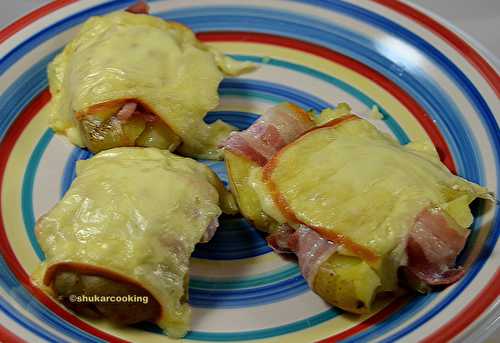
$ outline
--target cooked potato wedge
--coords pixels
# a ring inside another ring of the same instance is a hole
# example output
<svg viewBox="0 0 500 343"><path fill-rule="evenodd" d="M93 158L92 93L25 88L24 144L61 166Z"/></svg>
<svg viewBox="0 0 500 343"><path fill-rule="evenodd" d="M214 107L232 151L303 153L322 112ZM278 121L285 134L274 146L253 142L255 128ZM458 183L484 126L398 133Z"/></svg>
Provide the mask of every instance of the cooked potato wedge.
<svg viewBox="0 0 500 343"><path fill-rule="evenodd" d="M381 280L375 271L365 262L357 257L346 256L334 254L320 266L314 281L313 290L322 298L329 303L352 313L366 313L370 311L370 307L374 299L381 284Z"/></svg>
<svg viewBox="0 0 500 343"><path fill-rule="evenodd" d="M265 214L262 209L259 198L253 189L248 183L248 179L252 170L256 168L261 168L257 164L245 158L226 150L225 153L225 162L231 189L235 197L241 213L245 218L254 224L254 226L263 231L269 232L274 220Z"/></svg>

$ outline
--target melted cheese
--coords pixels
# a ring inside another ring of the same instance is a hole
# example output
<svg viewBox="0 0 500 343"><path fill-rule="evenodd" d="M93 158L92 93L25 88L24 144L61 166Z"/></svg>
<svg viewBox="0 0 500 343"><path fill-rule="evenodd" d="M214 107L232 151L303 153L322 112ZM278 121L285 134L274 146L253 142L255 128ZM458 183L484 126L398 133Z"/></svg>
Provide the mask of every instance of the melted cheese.
<svg viewBox="0 0 500 343"><path fill-rule="evenodd" d="M238 62L199 42L191 31L182 25L149 15L116 12L105 16L90 18L83 26L78 34L53 61L48 68L50 90L52 95L50 125L55 131L65 134L73 144L84 146L75 115L78 111L83 113L91 106L113 100L126 99L138 99L164 120L184 142L180 151L191 156L213 158L221 157L216 145L234 128L222 122L208 125L202 120L206 113L218 105L218 86L224 75L235 75L253 68L253 64Z"/></svg>
<svg viewBox="0 0 500 343"><path fill-rule="evenodd" d="M98 154L90 160L78 162L76 179L62 200L48 213L40 219L37 225L37 237L46 256L42 271L59 262L75 262L91 264L119 273L136 281L152 293L162 306L163 314L158 324L172 336L177 337L183 336L188 328L190 316L189 305L181 300L185 292L183 281L188 271L190 256L208 226L222 213L218 205L219 197L211 170L203 164L152 148L115 148ZM35 274L42 278L43 271Z"/></svg>
<svg viewBox="0 0 500 343"><path fill-rule="evenodd" d="M428 205L444 208L464 229L471 224L471 215L468 205L476 197L489 197L487 190L452 174L439 160L434 150L425 144L414 144L403 146L380 132L366 121L358 119L345 122L337 126L317 129L284 148L275 159L270 179L288 205L288 211L307 225L322 227L344 236L380 256L389 254L404 242L417 214ZM270 216L280 220L270 206L262 206ZM255 189L262 192L262 186ZM277 204L283 210L283 204Z"/></svg>

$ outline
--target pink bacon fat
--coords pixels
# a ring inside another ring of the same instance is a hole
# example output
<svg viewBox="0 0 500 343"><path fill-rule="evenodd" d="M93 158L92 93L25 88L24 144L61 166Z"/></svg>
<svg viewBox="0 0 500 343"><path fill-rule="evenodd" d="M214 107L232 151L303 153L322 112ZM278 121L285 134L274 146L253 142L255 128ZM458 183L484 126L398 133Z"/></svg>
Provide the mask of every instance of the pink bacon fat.
<svg viewBox="0 0 500 343"><path fill-rule="evenodd" d="M134 4L128 7L126 10L128 12L136 14L149 14L149 6L146 1L142 0L139 0Z"/></svg>
<svg viewBox="0 0 500 343"><path fill-rule="evenodd" d="M285 253L290 252L296 254L302 274L312 288L320 265L328 259L336 250L336 246L330 241L322 237L315 231L301 224L296 230L285 224L280 227L278 231L268 236L267 240L270 246L276 251L280 253Z"/></svg>
<svg viewBox="0 0 500 343"><path fill-rule="evenodd" d="M216 231L219 226L219 223L217 218L215 218L215 219L211 221L203 235L201 241L200 239L200 243L206 243L210 241L213 237L215 235Z"/></svg>
<svg viewBox="0 0 500 343"><path fill-rule="evenodd" d="M453 283L460 279L463 275L464 271L462 267L456 267L456 258L463 249L465 245L469 232L464 230L448 215L442 209L426 209L419 213L412 229L409 234L406 250L408 257L408 271L420 280L429 285L445 285Z"/></svg>
<svg viewBox="0 0 500 343"><path fill-rule="evenodd" d="M137 103L133 102L128 102L117 112L116 116L119 120L123 121L127 121L134 113L135 112L137 107Z"/></svg>
<svg viewBox="0 0 500 343"><path fill-rule="evenodd" d="M282 103L271 108L246 130L238 132L233 132L221 145L221 147L247 158L262 166L274 156L282 147L298 138L301 135L315 126L314 122L307 113L297 106L289 103Z"/></svg>
<svg viewBox="0 0 500 343"><path fill-rule="evenodd" d="M154 122L158 119L156 115L148 112L141 107L139 107L138 103L132 101L124 104L121 108L116 114L115 116L123 123L127 122L132 116L138 117L142 119L147 122Z"/></svg>
<svg viewBox="0 0 500 343"><path fill-rule="evenodd" d="M463 249L469 232L461 229L456 222L443 211L438 209L424 209L417 217L414 225L409 233L406 250L408 258L407 270L411 275L429 286L447 285L455 282L463 276L464 272L463 267L456 267L455 262L458 255ZM302 273L311 285L321 264L329 258L336 250L334 244L321 236L317 232L302 225L296 230L287 225L282 225L279 230L267 237L268 244L278 253L293 253L297 255Z"/></svg>

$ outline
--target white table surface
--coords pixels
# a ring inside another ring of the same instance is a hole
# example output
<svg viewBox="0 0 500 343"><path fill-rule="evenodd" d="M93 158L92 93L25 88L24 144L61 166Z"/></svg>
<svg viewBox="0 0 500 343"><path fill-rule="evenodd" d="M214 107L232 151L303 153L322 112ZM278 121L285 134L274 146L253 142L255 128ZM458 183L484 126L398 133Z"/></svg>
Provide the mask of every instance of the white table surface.
<svg viewBox="0 0 500 343"><path fill-rule="evenodd" d="M411 0L410 2L441 17L446 21L444 24L451 24L461 35L466 37L480 51L489 58L489 60L500 70L500 35L498 31L500 27L500 0ZM51 1L45 0L0 0L0 29L32 10ZM500 337L500 327L486 342L496 342L496 337Z"/></svg>

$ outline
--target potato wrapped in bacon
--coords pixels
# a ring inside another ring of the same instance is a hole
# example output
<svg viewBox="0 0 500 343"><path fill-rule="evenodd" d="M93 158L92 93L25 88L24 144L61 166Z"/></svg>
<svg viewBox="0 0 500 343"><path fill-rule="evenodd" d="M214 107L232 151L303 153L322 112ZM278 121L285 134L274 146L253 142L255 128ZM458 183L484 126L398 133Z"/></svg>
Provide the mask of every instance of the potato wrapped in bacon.
<svg viewBox="0 0 500 343"><path fill-rule="evenodd" d="M126 146L155 147L172 151L176 150L187 156L215 159L222 158L217 145L233 130L232 126L220 121L207 125L203 119L206 113L219 105L218 86L224 75L236 75L254 68L252 64L233 60L216 49L198 41L193 32L181 24L164 20L147 14L148 6L143 2L132 6L127 10L91 18L85 22L77 35L50 64L48 69L49 83L52 100L50 104L50 125L55 131L66 135L71 142L95 152L115 147Z"/></svg>
<svg viewBox="0 0 500 343"><path fill-rule="evenodd" d="M414 143L403 146L378 130L368 122L350 113L349 107L344 105L335 110L327 109L317 118L290 104L281 104L271 109L245 131L234 133L223 143L230 182L243 215L256 224L259 229L270 232L268 243L279 252L290 252L296 254L303 274L313 290L330 303L351 312L358 313L368 312L374 299L381 293L399 291L399 275L403 275L405 281L421 291L433 286L453 283L463 275L464 269L455 265L455 260L465 244L472 219L469 204L476 198L494 199L486 189L452 174L441 162L433 147L425 143Z"/></svg>
<svg viewBox="0 0 500 343"><path fill-rule="evenodd" d="M177 156L165 150L132 147L111 149L99 153L89 160L79 161L77 167L77 177L61 201L37 222L36 236L47 258L32 278L38 285L59 299L65 306L81 314L94 317L103 317L122 324L131 324L143 321L155 322L172 337L181 337L188 331L190 319L190 310L187 291L189 260L196 243L209 241L218 226L217 219L221 212L234 213L235 206L231 196L217 177L207 166L190 159ZM140 302L93 301L93 296L133 297L148 300ZM89 301L83 302L72 301L78 296L86 296Z"/></svg>

